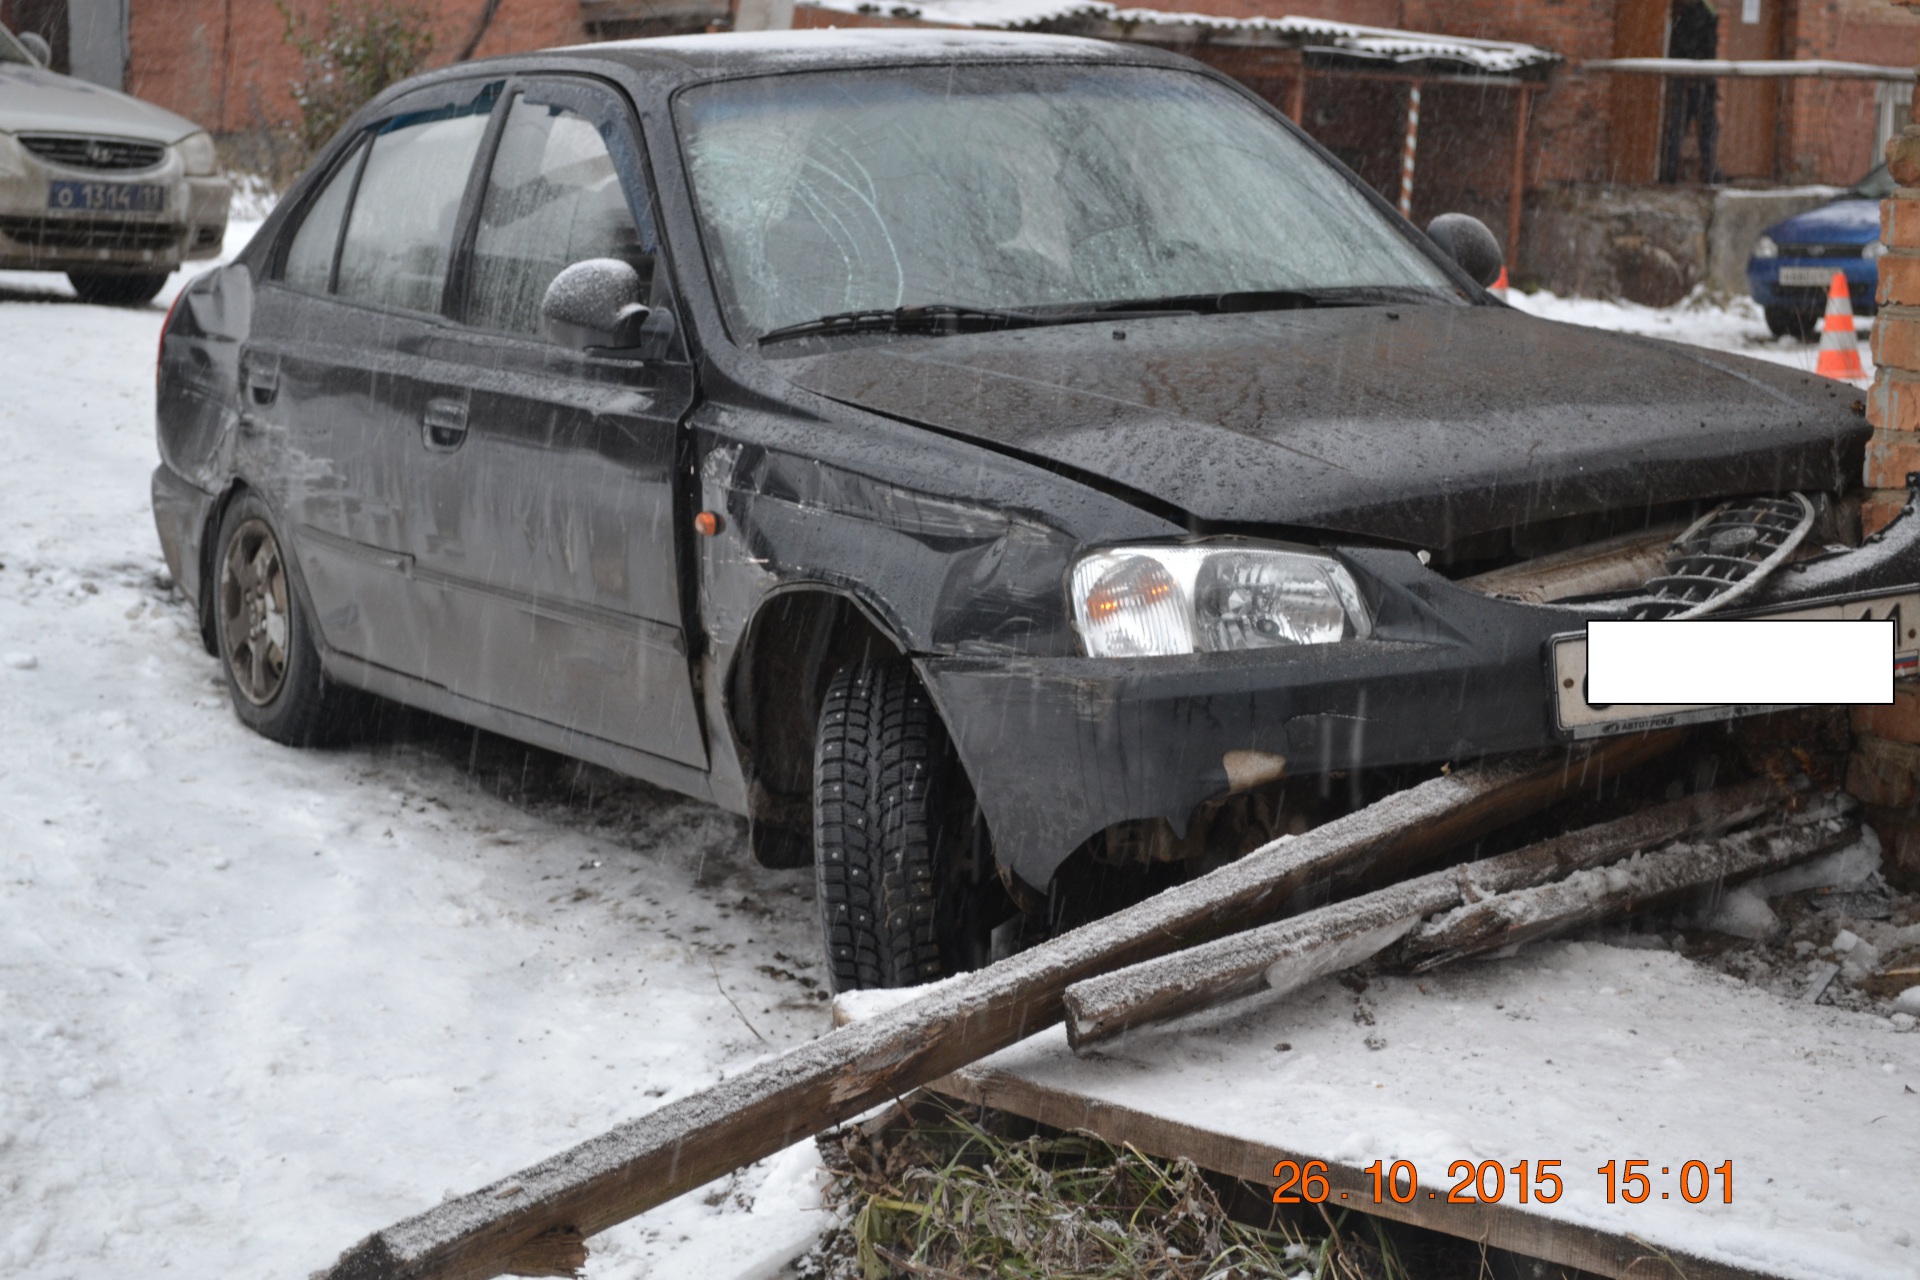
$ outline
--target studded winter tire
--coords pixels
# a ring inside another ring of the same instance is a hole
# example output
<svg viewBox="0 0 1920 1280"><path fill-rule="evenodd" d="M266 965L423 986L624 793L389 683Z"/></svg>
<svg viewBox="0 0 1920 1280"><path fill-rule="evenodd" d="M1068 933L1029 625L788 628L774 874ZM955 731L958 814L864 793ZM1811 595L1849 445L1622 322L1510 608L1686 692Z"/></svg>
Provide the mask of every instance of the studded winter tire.
<svg viewBox="0 0 1920 1280"><path fill-rule="evenodd" d="M832 679L822 708L816 740L814 778L815 842L818 897L830 977L835 990L912 986L985 963L991 907L1002 900L971 788L930 699L908 661L895 659L845 666Z"/></svg>

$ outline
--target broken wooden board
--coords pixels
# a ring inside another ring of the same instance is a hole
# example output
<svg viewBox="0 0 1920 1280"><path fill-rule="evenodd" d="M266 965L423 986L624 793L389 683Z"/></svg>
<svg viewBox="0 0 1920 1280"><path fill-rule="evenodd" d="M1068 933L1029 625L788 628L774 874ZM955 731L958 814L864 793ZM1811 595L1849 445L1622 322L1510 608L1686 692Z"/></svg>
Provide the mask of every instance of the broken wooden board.
<svg viewBox="0 0 1920 1280"><path fill-rule="evenodd" d="M1355 1208L1607 1276L1819 1280L1912 1280L1920 1271L1920 1160L1920 1033L1897 1033L1885 1019L1777 997L1671 953L1585 943L1541 943L1508 960L1470 962L1426 975L1377 977L1359 994L1333 979L1315 983L1284 1002L1193 1014L1174 1026L1137 1027L1123 1039L1076 1057L1057 1027L935 1084L940 1092L1275 1187L1277 1161L1326 1161L1331 1208ZM1447 1204L1453 1160L1500 1162L1506 1191L1498 1203ZM1565 1192L1555 1204L1517 1201L1513 1165L1557 1158ZM1369 1164L1412 1161L1419 1179L1411 1202L1373 1204ZM1602 1164L1646 1159L1647 1201L1606 1203ZM1705 1203L1687 1204L1678 1181L1688 1160L1712 1169L1732 1161L1732 1204L1723 1204L1717 1173Z"/></svg>
<svg viewBox="0 0 1920 1280"><path fill-rule="evenodd" d="M1270 919L1303 886L1432 856L1663 753L1681 739L1670 733L1613 741L1585 753L1495 761L1430 780L1290 840L1272 843L1227 866L977 972L959 976L879 1016L761 1061L718 1085L684 1097L527 1169L374 1233L346 1252L325 1275L326 1280L481 1280L502 1274L534 1238L559 1229L587 1237L1060 1021L1065 987L1084 977Z"/></svg>
<svg viewBox="0 0 1920 1280"><path fill-rule="evenodd" d="M1662 804L1487 859L1428 874L1266 925L1080 981L1066 991L1067 1035L1076 1049L1110 1038L1133 1025L1143 1025L1265 989L1284 992L1365 961L1419 925L1429 915L1598 866L1692 833L1713 833L1752 819L1787 795L1765 779Z"/></svg>

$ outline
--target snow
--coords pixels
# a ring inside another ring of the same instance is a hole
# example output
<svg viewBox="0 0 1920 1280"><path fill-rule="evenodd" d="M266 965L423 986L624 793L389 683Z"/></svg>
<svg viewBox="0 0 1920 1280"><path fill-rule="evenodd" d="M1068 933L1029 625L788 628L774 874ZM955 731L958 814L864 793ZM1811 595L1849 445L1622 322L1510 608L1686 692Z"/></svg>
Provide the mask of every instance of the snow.
<svg viewBox="0 0 1920 1280"><path fill-rule="evenodd" d="M1445 1190L1452 1161L1560 1159L1565 1195L1532 1211L1744 1268L1810 1280L1910 1280L1920 1269L1912 1206L1920 1201L1920 1163L1903 1157L1920 1143L1920 1037L1884 1017L1786 1000L1668 952L1573 941L1524 949L1517 958L1412 977L1376 977L1359 993L1328 979L1281 1000L1267 998L1131 1034L1076 1059L1058 1027L990 1058L968 1074L1006 1076L1086 1100L1089 1115L1116 1104L1268 1150L1365 1166L1377 1159L1414 1161L1422 1188ZM1601 1164L1624 1159L1649 1159L1654 1194L1645 1204L1605 1203ZM1733 1203L1721 1204L1718 1178L1706 1203L1686 1204L1676 1189L1681 1164L1692 1159L1714 1166L1733 1160Z"/></svg>
<svg viewBox="0 0 1920 1280"><path fill-rule="evenodd" d="M1804 343L1792 337L1774 338L1768 331L1761 307L1749 297L1718 299L1698 290L1676 307L1656 308L1623 301L1560 296L1545 290L1530 292L1511 290L1507 301L1516 308L1547 319L1664 339L1752 357L1810 372L1816 371L1819 342ZM1863 376L1857 383L1863 387L1872 379L1875 369L1866 339L1872 328L1872 317L1855 318Z"/></svg>
<svg viewBox="0 0 1920 1280"><path fill-rule="evenodd" d="M1291 16L1238 18L1197 11L1125 7L1094 0L936 0L878 5L871 0L803 0L811 8L850 14L884 13L888 17L959 27L1015 30L1073 18L1096 18L1130 27L1145 25L1201 27L1221 30L1269 32L1281 37L1280 44L1332 49L1355 56L1395 63L1437 60L1456 63L1481 72L1502 73L1559 62L1559 55L1529 44L1449 36Z"/></svg>
<svg viewBox="0 0 1920 1280"><path fill-rule="evenodd" d="M809 875L758 868L737 820L702 805L422 717L371 745L324 752L283 749L241 729L185 605L168 591L147 499L153 464L152 359L165 306L191 272L180 273L155 305L131 311L77 305L62 277L2 272L0 276L0 889L0 1273L23 1280L146 1280L158 1274L305 1277L363 1235L702 1087L826 1028ZM803 1250L822 1226L816 1153L808 1142L592 1240L591 1277L766 1275Z"/></svg>
<svg viewBox="0 0 1920 1280"><path fill-rule="evenodd" d="M170 592L149 514L153 355L163 311L198 263L143 310L80 306L60 276L0 272L0 889L0 1273L32 1280L198 1274L304 1277L361 1236L715 1082L826 1029L809 875L754 865L737 821L707 807L422 717L351 750L293 752L242 730L185 605ZM1471 1150L1590 1154L1621 1141L1682 1159L1714 1153L1679 1142L1694 1102L1763 1108L1779 1125L1741 1129L1721 1147L1746 1171L1797 1160L1726 1213L1687 1207L1730 1258L1768 1253L1816 1173L1844 1164L1849 1207L1823 1190L1797 1258L1824 1251L1873 1276L1911 1173L1875 1156L1856 1111L1886 1096L1874 1151L1912 1150L1915 1035L1896 1036L1894 1020L1822 1007L1782 1027L1773 997L1660 954L1570 947L1423 981L1475 1013L1458 1017L1410 983L1384 983L1373 997L1388 1049L1355 1051L1341 989L1320 983L1287 1008L1299 1054L1269 1063L1254 1043L1244 1078L1225 1068L1226 1031L1171 1043L1166 1052L1196 1065L1190 1096L1253 1123L1278 1114L1308 1138L1360 1153L1394 1144L1422 1162ZM821 1229L820 1164L807 1142L592 1240L591 1277L754 1276L774 1273ZM1811 368L1814 348L1770 341L1751 304L1652 309L1530 294L1514 304L1556 318L1673 338ZM1514 982L1540 1007L1523 1023L1480 1007ZM1632 1131L1606 1130L1601 1102L1618 1085L1636 1098ZM1745 1050L1725 1080L1705 1063L1720 1035ZM1680 1211L1639 1206L1632 1223L1657 1232ZM1015 1055L1066 1053L1057 1030ZM1643 1088L1712 1075L1713 1091ZM236 251L256 224L236 223L226 249ZM1563 1211L1602 1214L1583 1191ZM1562 1060L1562 1038L1593 1043ZM1920 1013L1920 988L1898 999Z"/></svg>

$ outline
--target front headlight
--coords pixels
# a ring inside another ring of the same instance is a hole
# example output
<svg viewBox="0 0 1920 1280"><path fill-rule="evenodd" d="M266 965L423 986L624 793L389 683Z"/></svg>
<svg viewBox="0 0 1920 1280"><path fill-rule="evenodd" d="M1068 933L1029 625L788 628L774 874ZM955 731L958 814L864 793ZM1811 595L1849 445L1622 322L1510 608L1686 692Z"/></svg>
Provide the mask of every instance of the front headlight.
<svg viewBox="0 0 1920 1280"><path fill-rule="evenodd" d="M1775 258L1779 256L1779 245L1768 236L1762 235L1755 244L1752 250L1752 258Z"/></svg>
<svg viewBox="0 0 1920 1280"><path fill-rule="evenodd" d="M1868 260L1876 260L1885 253L1885 246L1883 242L1877 239L1865 246L1862 251L1862 257Z"/></svg>
<svg viewBox="0 0 1920 1280"><path fill-rule="evenodd" d="M1319 552L1230 542L1200 545L1115 547L1091 553L1074 564L1069 583L1078 629L1087 654L1101 658L1231 651L1327 643L1369 635L1372 622L1355 581L1339 561Z"/></svg>
<svg viewBox="0 0 1920 1280"><path fill-rule="evenodd" d="M181 156L186 174L193 176L210 176L216 173L218 168L217 154L213 140L207 132L201 131L193 134L176 144Z"/></svg>
<svg viewBox="0 0 1920 1280"><path fill-rule="evenodd" d="M0 132L0 177L19 177L27 171L21 161L18 144L10 134Z"/></svg>

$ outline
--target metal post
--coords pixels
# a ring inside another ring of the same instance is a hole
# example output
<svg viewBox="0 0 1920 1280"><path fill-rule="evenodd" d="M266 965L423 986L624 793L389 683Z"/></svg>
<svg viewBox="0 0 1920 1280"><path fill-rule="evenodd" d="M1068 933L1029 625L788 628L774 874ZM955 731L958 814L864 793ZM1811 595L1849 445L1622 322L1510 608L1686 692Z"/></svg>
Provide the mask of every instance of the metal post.
<svg viewBox="0 0 1920 1280"><path fill-rule="evenodd" d="M1307 80L1306 69L1303 62L1290 87L1287 113L1296 125L1304 125L1304 108Z"/></svg>
<svg viewBox="0 0 1920 1280"><path fill-rule="evenodd" d="M1420 90L1418 81L1414 81L1409 87L1406 130L1401 174L1399 210L1404 217L1411 218L1411 210L1419 120Z"/></svg>

